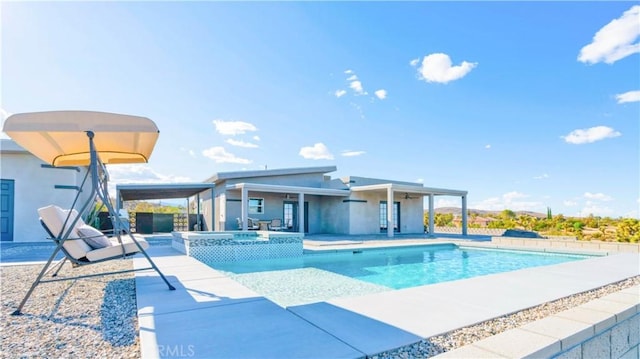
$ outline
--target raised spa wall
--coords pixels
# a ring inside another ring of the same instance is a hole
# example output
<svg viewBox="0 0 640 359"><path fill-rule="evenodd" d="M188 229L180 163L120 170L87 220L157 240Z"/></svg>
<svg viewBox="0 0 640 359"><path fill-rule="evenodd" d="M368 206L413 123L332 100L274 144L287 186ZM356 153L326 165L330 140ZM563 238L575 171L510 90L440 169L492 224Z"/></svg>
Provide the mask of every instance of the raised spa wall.
<svg viewBox="0 0 640 359"><path fill-rule="evenodd" d="M248 232L242 231L228 231L224 232L172 232L172 247L180 252L206 263L215 263L280 258L301 257L303 253L303 234L294 232L254 231Z"/></svg>

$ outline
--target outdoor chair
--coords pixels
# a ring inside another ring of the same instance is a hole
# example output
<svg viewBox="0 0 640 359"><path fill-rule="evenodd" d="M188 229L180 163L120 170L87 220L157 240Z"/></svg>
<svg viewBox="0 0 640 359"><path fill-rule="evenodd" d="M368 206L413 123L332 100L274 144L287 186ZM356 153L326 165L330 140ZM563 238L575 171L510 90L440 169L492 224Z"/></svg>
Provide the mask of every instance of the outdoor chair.
<svg viewBox="0 0 640 359"><path fill-rule="evenodd" d="M269 230L274 231L281 231L285 228L282 226L282 222L281 219L272 219L269 225Z"/></svg>
<svg viewBox="0 0 640 359"><path fill-rule="evenodd" d="M248 229L251 230L259 230L260 228L260 224L258 219L248 218Z"/></svg>
<svg viewBox="0 0 640 359"><path fill-rule="evenodd" d="M260 229L260 224L258 219L248 218L247 221L247 229L250 230L256 230ZM237 219L238 229L238 230L242 230L243 226L242 219L238 217Z"/></svg>

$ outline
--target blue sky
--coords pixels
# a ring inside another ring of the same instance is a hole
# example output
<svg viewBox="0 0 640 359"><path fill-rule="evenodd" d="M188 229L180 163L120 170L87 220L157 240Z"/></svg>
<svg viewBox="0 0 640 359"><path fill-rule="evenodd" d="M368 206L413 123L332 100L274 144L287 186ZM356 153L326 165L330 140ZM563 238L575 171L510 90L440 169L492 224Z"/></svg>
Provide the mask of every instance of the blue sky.
<svg viewBox="0 0 640 359"><path fill-rule="evenodd" d="M335 165L334 178L350 175L419 182L426 186L469 190L469 208L527 210L577 216L639 217L640 129L640 6L638 2L88 2L2 2L1 111L3 119L14 113L55 110L94 110L144 116L154 120L162 133L148 165L109 166L112 182L201 182L216 172ZM439 197L435 207L459 206L458 198Z"/></svg>

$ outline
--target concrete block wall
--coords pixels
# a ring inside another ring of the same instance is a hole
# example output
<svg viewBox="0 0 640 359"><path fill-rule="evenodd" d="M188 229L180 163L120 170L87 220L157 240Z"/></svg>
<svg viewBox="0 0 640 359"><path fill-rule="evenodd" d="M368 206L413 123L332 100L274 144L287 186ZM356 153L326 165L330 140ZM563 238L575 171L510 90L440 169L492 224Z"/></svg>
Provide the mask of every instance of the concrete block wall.
<svg viewBox="0 0 640 359"><path fill-rule="evenodd" d="M435 356L439 358L478 358L482 357L583 359L592 358L638 358L640 354L640 286L635 286L594 300L579 306L481 340L466 346Z"/></svg>
<svg viewBox="0 0 640 359"><path fill-rule="evenodd" d="M468 228L467 233L471 235L483 235L500 236L506 231L505 229L485 228ZM445 227L435 226L434 231L435 234L442 233L461 234L463 229L456 227Z"/></svg>
<svg viewBox="0 0 640 359"><path fill-rule="evenodd" d="M532 248L539 249L543 248L547 249L570 250L577 250L593 252L615 252L640 253L640 244L633 243L613 242L591 241L582 241L567 239L534 239L511 237L492 237L492 244L511 247Z"/></svg>

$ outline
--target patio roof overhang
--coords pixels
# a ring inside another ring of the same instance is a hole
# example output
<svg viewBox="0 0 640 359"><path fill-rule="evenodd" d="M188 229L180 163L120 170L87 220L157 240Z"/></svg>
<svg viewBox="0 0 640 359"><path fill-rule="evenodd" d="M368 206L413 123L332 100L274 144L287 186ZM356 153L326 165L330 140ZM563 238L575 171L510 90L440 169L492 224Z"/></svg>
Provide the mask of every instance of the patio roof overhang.
<svg viewBox="0 0 640 359"><path fill-rule="evenodd" d="M207 190L212 189L216 186L212 183L173 183L171 184L118 184L116 187L116 191L119 197L122 201L139 200L162 199L189 198Z"/></svg>
<svg viewBox="0 0 640 359"><path fill-rule="evenodd" d="M461 190L447 189L428 187L423 187L399 184L391 183L387 183L383 184L380 184L351 187L351 191L357 192L362 191L386 191L390 189L395 192L402 192L425 196L429 195L440 196L444 195L449 196L467 196L468 191Z"/></svg>
<svg viewBox="0 0 640 359"><path fill-rule="evenodd" d="M249 191L255 191L277 193L301 193L307 195L334 196L350 196L350 190L346 189L336 189L312 187L278 185L274 185L253 183L237 183L237 184L226 185L226 190L240 190L245 189Z"/></svg>

